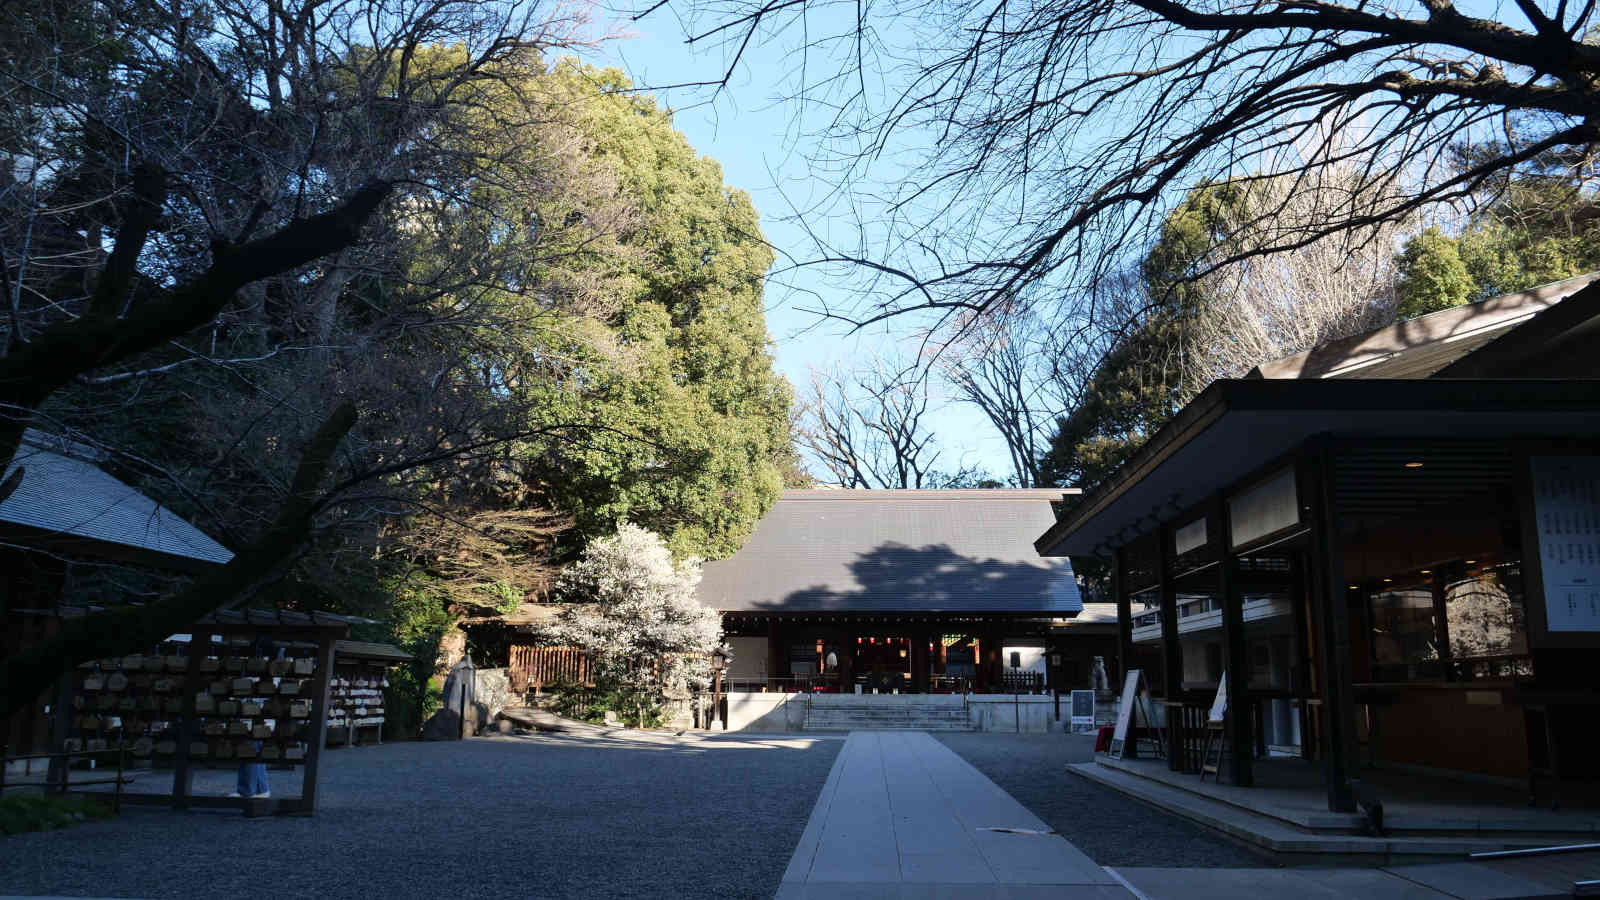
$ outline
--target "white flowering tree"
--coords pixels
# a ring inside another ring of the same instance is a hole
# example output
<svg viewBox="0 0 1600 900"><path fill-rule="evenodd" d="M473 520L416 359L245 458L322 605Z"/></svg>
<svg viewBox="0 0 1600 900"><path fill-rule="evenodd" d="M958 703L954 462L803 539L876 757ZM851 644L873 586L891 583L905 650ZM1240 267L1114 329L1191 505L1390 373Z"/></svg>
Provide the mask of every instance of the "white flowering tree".
<svg viewBox="0 0 1600 900"><path fill-rule="evenodd" d="M694 592L702 574L699 559L675 560L662 539L644 528L623 522L614 535L592 541L575 564L567 568L557 581L557 595L571 603L551 630L551 639L586 649L593 661L597 684L630 705L639 722L659 711L664 701L694 686L704 686L710 675L710 656L722 643L720 615L698 603Z"/></svg>

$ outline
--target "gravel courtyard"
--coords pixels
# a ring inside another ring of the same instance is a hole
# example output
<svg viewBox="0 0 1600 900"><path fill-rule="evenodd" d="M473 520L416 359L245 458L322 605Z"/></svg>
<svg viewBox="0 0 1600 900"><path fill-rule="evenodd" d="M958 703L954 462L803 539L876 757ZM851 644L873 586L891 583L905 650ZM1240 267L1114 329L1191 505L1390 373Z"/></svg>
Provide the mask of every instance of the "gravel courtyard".
<svg viewBox="0 0 1600 900"><path fill-rule="evenodd" d="M157 898L209 898L230 894L289 897L332 896L402 898L467 897L772 897L843 740L815 735L744 739L736 735L695 740L660 737L503 737L444 743L405 743L327 752L316 817L245 819L239 812L173 812L136 808L106 822L0 840L0 893Z"/></svg>
<svg viewBox="0 0 1600 900"><path fill-rule="evenodd" d="M1261 868L1271 863L1184 820L1159 811L1066 771L1067 764L1092 761L1093 735L1044 734L941 733L936 736L1100 865L1127 866Z"/></svg>

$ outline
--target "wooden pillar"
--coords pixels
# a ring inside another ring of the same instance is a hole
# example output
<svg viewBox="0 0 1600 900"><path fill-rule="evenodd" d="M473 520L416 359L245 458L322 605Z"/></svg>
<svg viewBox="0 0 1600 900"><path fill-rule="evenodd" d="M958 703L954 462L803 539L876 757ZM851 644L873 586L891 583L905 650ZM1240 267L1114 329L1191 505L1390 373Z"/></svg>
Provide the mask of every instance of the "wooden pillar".
<svg viewBox="0 0 1600 900"><path fill-rule="evenodd" d="M174 766L172 797L174 809L186 809L192 789L193 774L190 764L190 743L201 733L197 726L196 695L200 688L202 680L200 669L201 661L211 653L211 631L197 626L191 635L188 662L183 682L182 707L177 739L177 754Z"/></svg>
<svg viewBox="0 0 1600 900"><path fill-rule="evenodd" d="M1318 681L1321 703L1321 728L1324 775L1330 812L1353 812L1357 808L1350 780L1356 773L1355 722L1351 669L1347 590L1344 577L1343 550L1338 529L1333 447L1327 439L1319 439L1312 445L1307 473L1313 487L1306 492L1312 505L1313 611L1318 633Z"/></svg>
<svg viewBox="0 0 1600 900"><path fill-rule="evenodd" d="M1223 605L1222 614L1228 711L1226 728L1231 749L1229 772L1232 782L1239 786L1253 786L1253 758L1255 746L1253 735L1254 717L1248 694L1250 669L1242 612L1242 596L1239 590L1237 574L1237 558L1231 547L1231 525L1226 498L1219 496L1216 501L1214 518L1218 532L1215 538L1220 555L1218 571L1218 590Z"/></svg>
<svg viewBox="0 0 1600 900"><path fill-rule="evenodd" d="M1300 552L1293 555L1293 579L1291 588L1293 632L1291 644L1293 661L1290 690L1297 703L1301 758L1308 760L1315 758L1310 736L1312 729L1308 714L1310 694L1311 671L1307 624L1307 604L1313 583L1306 570L1310 564L1311 552Z"/></svg>
<svg viewBox="0 0 1600 900"><path fill-rule="evenodd" d="M1182 701L1182 667L1177 616L1175 587L1171 579L1171 550L1166 529L1162 527L1157 531L1160 609L1159 614L1162 636L1163 668L1163 686L1168 710L1179 710L1180 716L1175 722L1170 713L1166 726L1169 768L1179 772L1183 768L1181 707L1174 705Z"/></svg>
<svg viewBox="0 0 1600 900"><path fill-rule="evenodd" d="M915 693L927 693L929 689L930 650L929 645L930 640L929 631L925 628L916 628L911 631L909 654L912 675L911 682L911 690Z"/></svg>
<svg viewBox="0 0 1600 900"><path fill-rule="evenodd" d="M849 629L842 629L836 632L837 637L839 664L837 673L840 693L854 693L854 661L856 649L855 636Z"/></svg>
<svg viewBox="0 0 1600 900"><path fill-rule="evenodd" d="M316 700L310 723L311 741L305 761L302 781L301 800L298 813L311 816L315 810L320 758L326 747L331 682L335 659L335 636L331 630L325 630L319 641L317 683L313 689ZM462 713L463 723L472 712L464 708ZM472 692L475 701L475 685Z"/></svg>
<svg viewBox="0 0 1600 900"><path fill-rule="evenodd" d="M1113 690L1119 690L1133 664L1131 598L1128 594L1124 566L1124 553L1120 547L1113 552L1111 581L1113 597L1117 607L1118 625L1116 655L1118 670L1116 676L1110 680Z"/></svg>
<svg viewBox="0 0 1600 900"><path fill-rule="evenodd" d="M772 690L781 689L781 683L777 679L777 675L786 674L787 666L787 654L782 646L776 616L769 616L767 620L768 654L767 666L768 688Z"/></svg>
<svg viewBox="0 0 1600 900"><path fill-rule="evenodd" d="M991 625L984 630L984 671L990 690L999 690L1006 686L1000 674L1002 663L1000 659L1000 633Z"/></svg>

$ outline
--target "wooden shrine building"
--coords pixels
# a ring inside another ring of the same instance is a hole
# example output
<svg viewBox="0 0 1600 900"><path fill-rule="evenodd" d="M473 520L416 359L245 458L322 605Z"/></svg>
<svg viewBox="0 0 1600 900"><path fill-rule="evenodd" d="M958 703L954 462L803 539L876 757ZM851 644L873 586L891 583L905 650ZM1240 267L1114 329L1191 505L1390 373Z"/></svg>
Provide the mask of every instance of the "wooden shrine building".
<svg viewBox="0 0 1600 900"><path fill-rule="evenodd" d="M1144 672L1164 718L1168 766L1197 773L1196 740L1225 671L1230 755L1223 774L1250 786L1258 760L1281 755L1319 761L1331 811L1355 810L1353 782L1365 767L1474 779L1527 780L1537 800L1573 803L1600 774L1593 761L1600 701L1600 446L1600 290L1588 276L1411 320L1259 367L1249 378L1213 383L1147 441L1129 462L1036 540L1041 555L1112 560L1121 659Z"/></svg>
<svg viewBox="0 0 1600 900"><path fill-rule="evenodd" d="M1083 605L1070 563L1065 557L1040 558L1030 542L1055 519L1054 506L1070 491L1053 490L787 490L758 525L746 545L728 559L707 564L697 593L702 603L721 612L732 655L727 684L733 691L893 692L1016 691L1088 686L1094 656L1115 654L1115 625L1099 621L1071 631Z"/></svg>

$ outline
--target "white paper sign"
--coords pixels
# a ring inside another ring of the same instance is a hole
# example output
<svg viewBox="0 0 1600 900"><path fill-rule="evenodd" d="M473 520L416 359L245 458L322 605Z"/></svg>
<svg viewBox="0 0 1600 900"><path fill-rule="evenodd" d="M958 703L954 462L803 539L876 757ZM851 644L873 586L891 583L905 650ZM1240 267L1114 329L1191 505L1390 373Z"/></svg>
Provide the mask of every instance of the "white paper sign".
<svg viewBox="0 0 1600 900"><path fill-rule="evenodd" d="M1133 669L1126 672L1124 688L1113 738L1114 744L1125 744L1128 737L1134 705L1137 696L1138 688L1143 670Z"/></svg>
<svg viewBox="0 0 1600 900"><path fill-rule="evenodd" d="M1213 704L1208 714L1208 722L1223 722L1228 705L1227 690L1227 674L1225 670L1221 675Z"/></svg>
<svg viewBox="0 0 1600 900"><path fill-rule="evenodd" d="M1550 632L1577 632L1600 631L1600 456L1534 456L1530 461L1547 627Z"/></svg>

